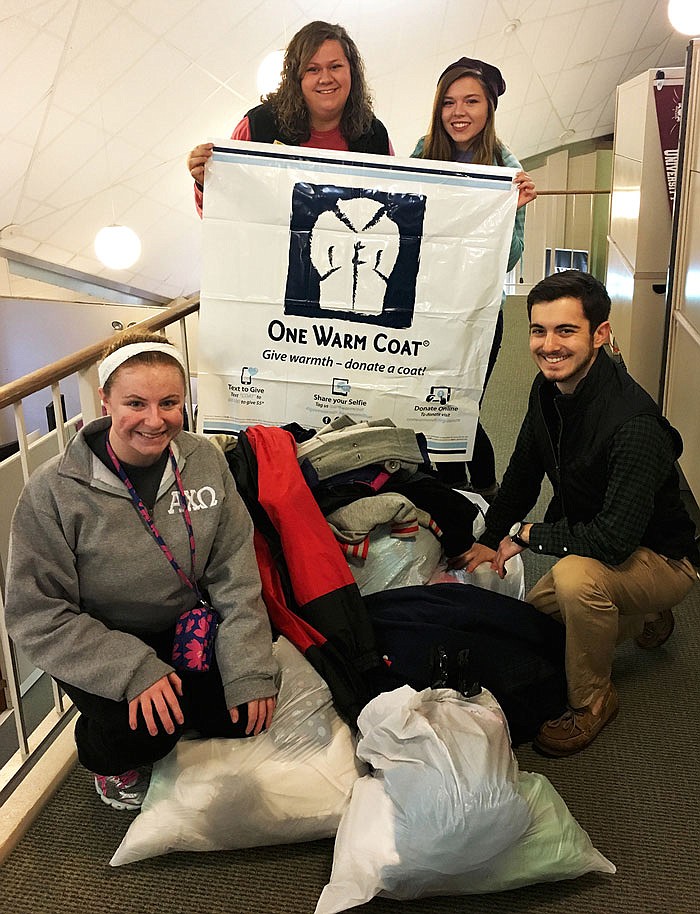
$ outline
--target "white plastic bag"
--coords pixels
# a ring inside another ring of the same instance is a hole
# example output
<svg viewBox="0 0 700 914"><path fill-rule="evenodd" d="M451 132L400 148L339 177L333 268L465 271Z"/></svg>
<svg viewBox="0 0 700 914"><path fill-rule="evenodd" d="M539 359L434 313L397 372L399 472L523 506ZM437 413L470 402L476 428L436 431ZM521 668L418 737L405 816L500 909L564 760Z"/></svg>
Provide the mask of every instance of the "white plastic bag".
<svg viewBox="0 0 700 914"><path fill-rule="evenodd" d="M524 564L521 556L517 555L507 560L505 567L507 572L505 578L501 579L496 572L492 571L489 565L485 563L479 566L471 573L464 571L452 571L448 572L457 582L470 584L522 600L525 595L525 585ZM460 491L462 495L474 503L480 510L480 514L475 518L473 526L473 534L477 541L485 529L484 516L489 506L485 499L473 492Z"/></svg>
<svg viewBox="0 0 700 914"><path fill-rule="evenodd" d="M348 565L363 596L386 590L429 583L457 583L470 584L522 600L525 595L525 580L523 560L519 554L506 562L506 576L502 579L485 563L479 566L471 573L461 570L448 570L439 541L434 534L423 527L419 527L415 537L407 539L399 539L390 535L390 526L382 523L369 534L370 544L366 559L347 557ZM485 530L484 515L488 507L487 501L475 493L458 490L461 495L474 503L480 510L473 523L473 535L477 540Z"/></svg>
<svg viewBox="0 0 700 914"><path fill-rule="evenodd" d="M363 596L381 591L408 586L425 584L435 571L440 561L441 549L439 541L433 533L420 526L413 538L399 538L391 536L389 524L383 524L374 529L369 535L369 549L367 557L363 559L347 556L347 562Z"/></svg>
<svg viewBox="0 0 700 914"><path fill-rule="evenodd" d="M506 721L494 697L486 690L470 700L449 689L416 691L408 686L378 696L361 712L358 722L362 736L358 744L358 757L372 765L376 773L357 782L337 835L332 877L319 899L315 914L331 914L364 902L377 893L402 900L445 893L445 881L480 867L512 845L525 832L531 820L528 805L517 792L518 766L511 749ZM358 849L360 835L369 855Z"/></svg>
<svg viewBox="0 0 700 914"><path fill-rule="evenodd" d="M530 810L531 822L524 834L514 843L480 867L446 875L426 894L437 895L482 894L511 890L534 883L575 878L588 872L615 873L615 866L594 847L588 835L574 819L563 800L546 777L536 773L520 772L518 791ZM402 858L397 847L401 813L390 799L380 778L365 776L356 782L349 807L344 815L336 838L332 876L317 905L316 914L334 914L365 903L375 896L403 897L396 890L404 883L413 884L414 871Z"/></svg>
<svg viewBox="0 0 700 914"><path fill-rule="evenodd" d="M334 835L356 779L368 770L355 757L355 740L348 726L337 716L327 684L294 646L281 636L273 647L281 669L281 685L270 731L248 739L211 739L181 740L170 754L156 764L141 813L135 818L110 863L115 866L174 851L207 851L313 840Z"/></svg>
<svg viewBox="0 0 700 914"><path fill-rule="evenodd" d="M470 584L477 587L499 593L523 601L525 593L524 565L520 555L516 555L505 561L506 575L502 580L490 567L489 563L483 563L470 573L463 569L448 569L444 562L436 570L427 583L431 584L446 583L453 583Z"/></svg>

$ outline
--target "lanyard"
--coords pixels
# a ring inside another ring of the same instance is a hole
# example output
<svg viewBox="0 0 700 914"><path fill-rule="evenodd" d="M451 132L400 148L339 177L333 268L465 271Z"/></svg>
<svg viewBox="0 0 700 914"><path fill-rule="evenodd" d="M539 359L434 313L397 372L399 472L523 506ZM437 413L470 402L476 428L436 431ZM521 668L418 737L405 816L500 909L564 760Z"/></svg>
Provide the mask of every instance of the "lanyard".
<svg viewBox="0 0 700 914"><path fill-rule="evenodd" d="M195 543L193 527L179 470L171 446L167 447L183 509L183 515L189 538L190 558L190 577L187 576L177 562L162 536L155 525L147 508L139 496L120 463L109 441L108 434L105 434L105 443L107 452L119 477L122 481L130 494L133 504L139 515L173 568L186 586L190 588L201 600L201 595L195 580Z"/></svg>

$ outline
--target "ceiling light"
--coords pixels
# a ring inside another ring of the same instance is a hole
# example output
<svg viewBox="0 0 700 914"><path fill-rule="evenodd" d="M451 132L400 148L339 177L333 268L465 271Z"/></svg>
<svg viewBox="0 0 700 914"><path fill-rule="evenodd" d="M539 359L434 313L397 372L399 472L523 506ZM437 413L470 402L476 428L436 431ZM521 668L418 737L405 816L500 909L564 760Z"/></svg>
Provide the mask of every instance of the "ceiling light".
<svg viewBox="0 0 700 914"><path fill-rule="evenodd" d="M8 239L12 237L16 234L20 227L15 223L10 222L0 228L0 240Z"/></svg>
<svg viewBox="0 0 700 914"><path fill-rule="evenodd" d="M518 19L513 19L508 22L504 28L504 34L510 34L516 31L521 25L521 21Z"/></svg>
<svg viewBox="0 0 700 914"><path fill-rule="evenodd" d="M668 17L671 24L675 30L682 34L690 36L700 35L700 4L695 0L669 0L668 9Z"/></svg>
<svg viewBox="0 0 700 914"><path fill-rule="evenodd" d="M99 259L106 267L117 270L125 269L132 266L139 258L141 253L141 243L137 234L131 229L125 226L113 224L100 229L95 237L94 246L95 253Z"/></svg>
<svg viewBox="0 0 700 914"><path fill-rule="evenodd" d="M567 142L573 138L576 134L575 130L571 128L567 128L559 137L560 142L563 143Z"/></svg>
<svg viewBox="0 0 700 914"><path fill-rule="evenodd" d="M256 81L259 93L263 95L273 92L278 88L281 79L284 57L284 50L275 50L266 55L258 68Z"/></svg>

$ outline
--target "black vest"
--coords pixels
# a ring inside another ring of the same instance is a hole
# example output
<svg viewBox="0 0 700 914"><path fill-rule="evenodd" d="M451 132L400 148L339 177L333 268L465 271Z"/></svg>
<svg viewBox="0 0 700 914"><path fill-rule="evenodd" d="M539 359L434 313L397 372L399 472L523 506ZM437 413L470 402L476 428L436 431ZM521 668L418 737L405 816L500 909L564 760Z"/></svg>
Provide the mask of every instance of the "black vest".
<svg viewBox="0 0 700 914"><path fill-rule="evenodd" d="M570 524L590 522L602 509L607 486L610 445L614 434L619 427L636 416L653 415L668 435L676 458L682 453L682 440L679 434L662 415L656 403L619 363L615 362L601 349L590 371L572 395L558 395L554 384L547 382L541 374L536 378L531 394L536 422L535 434L543 463L554 490L554 496L547 509L544 522L554 522L565 516ZM677 472L674 466L655 494L653 513L640 544L671 558L695 557L694 528L681 500Z"/></svg>
<svg viewBox="0 0 700 914"><path fill-rule="evenodd" d="M251 140L256 142L271 143L278 141L286 145L299 145L298 141L286 136L280 128L270 105L266 104L260 104L246 113L250 127ZM389 140L387 131L383 124L378 119L374 118L368 131L356 140L348 141L349 151L364 153L389 154Z"/></svg>

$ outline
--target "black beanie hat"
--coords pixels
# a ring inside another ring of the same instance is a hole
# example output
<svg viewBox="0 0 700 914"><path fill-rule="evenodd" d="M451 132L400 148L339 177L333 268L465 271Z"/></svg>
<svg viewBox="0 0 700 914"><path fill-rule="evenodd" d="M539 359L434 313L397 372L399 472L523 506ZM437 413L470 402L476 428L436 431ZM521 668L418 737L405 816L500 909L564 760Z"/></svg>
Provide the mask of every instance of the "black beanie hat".
<svg viewBox="0 0 700 914"><path fill-rule="evenodd" d="M462 57L445 68L438 79L438 83L450 70L458 68L465 68L477 71L481 75L488 90L495 110L498 103L498 97L504 94L506 90L506 84L500 71L497 67L483 61L466 57Z"/></svg>

